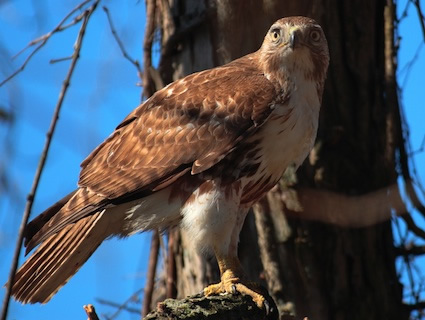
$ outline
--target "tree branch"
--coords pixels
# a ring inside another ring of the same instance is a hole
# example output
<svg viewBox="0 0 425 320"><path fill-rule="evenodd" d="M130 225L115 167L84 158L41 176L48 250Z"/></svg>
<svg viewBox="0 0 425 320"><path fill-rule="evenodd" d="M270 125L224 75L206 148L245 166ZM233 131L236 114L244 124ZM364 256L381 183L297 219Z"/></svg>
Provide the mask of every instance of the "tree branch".
<svg viewBox="0 0 425 320"><path fill-rule="evenodd" d="M410 304L404 304L405 308L406 306L408 310L411 311L425 309L425 301L419 301L418 303Z"/></svg>
<svg viewBox="0 0 425 320"><path fill-rule="evenodd" d="M144 79L143 78L143 72L140 66L140 64L138 60L134 59L131 58L125 49L125 48L114 27L111 16L110 15L109 9L105 6L103 6L103 9L107 16L108 21L111 31L111 32L117 43L125 59L126 59L135 66L137 70L137 74L140 80Z"/></svg>
<svg viewBox="0 0 425 320"><path fill-rule="evenodd" d="M402 218L406 224L409 230L410 231L412 232L417 236L423 239L425 239L425 231L416 225L416 224L413 219L410 215L403 215Z"/></svg>
<svg viewBox="0 0 425 320"><path fill-rule="evenodd" d="M256 228L258 233L258 241L260 252L262 262L268 289L269 289L273 297L279 302L285 300L283 294L283 284L282 282L283 278L279 266L279 259L277 255L276 247L277 247L274 222L271 216L271 211L269 200L271 203L274 199L270 199L268 193L267 197L263 197L253 208L253 210L255 217ZM287 226L282 229L288 230ZM279 213L284 211L280 210Z"/></svg>
<svg viewBox="0 0 425 320"><path fill-rule="evenodd" d="M127 306L127 304L131 301L134 296L133 294L132 296L123 303L122 304L111 301L105 299L97 298L96 301L101 304L116 308L116 310L114 314L107 318L109 319L113 319L117 318L117 317L121 311L126 311L130 313L136 314L140 315L140 310Z"/></svg>
<svg viewBox="0 0 425 320"><path fill-rule="evenodd" d="M407 210L404 202L400 194L398 184L394 184L389 186L363 195L351 196L326 190L321 190L302 187L280 191L282 195L282 200L286 207L285 213L289 216L308 220L319 221L329 223L344 227L367 227L391 219L393 210L400 216L407 216Z"/></svg>
<svg viewBox="0 0 425 320"><path fill-rule="evenodd" d="M174 249L173 251L175 241L177 234L177 228L172 228L174 229L169 230L168 237L168 246L166 271L167 275L166 284L166 294L167 298L175 298L177 293L176 286L176 269L175 262Z"/></svg>
<svg viewBox="0 0 425 320"><path fill-rule="evenodd" d="M59 23L55 28L46 34L43 35L38 38L31 41L31 42L13 57L16 57L22 53L29 48L37 44L38 45L27 57L18 69L2 81L0 83L0 87L9 81L25 69L26 66L34 55L44 46L53 34L63 31L68 28L80 22L85 16L86 11L82 14L78 15L70 24L64 25L64 24L69 18L72 14L81 9L84 5L93 0L85 0L68 13ZM97 6L98 0L91 6Z"/></svg>
<svg viewBox="0 0 425 320"><path fill-rule="evenodd" d="M90 305L84 305L83 307L88 317L88 319L86 320L99 320L99 318L97 314L96 313L95 309L93 305L89 304Z"/></svg>
<svg viewBox="0 0 425 320"><path fill-rule="evenodd" d="M424 41L425 43L425 17L422 12L420 5L420 1L418 0L414 0L413 2L417 10L419 21L421 28L423 36Z"/></svg>
<svg viewBox="0 0 425 320"><path fill-rule="evenodd" d="M157 265L159 249L159 234L158 230L154 230L152 236L148 268L147 277L144 293L142 308L142 316L146 316L151 309L152 297L155 280L155 277Z"/></svg>
<svg viewBox="0 0 425 320"><path fill-rule="evenodd" d="M229 294L225 295L205 297L199 294L180 300L168 299L158 304L156 310L147 315L143 320L161 320L178 319L193 320L206 319L213 320L217 319L224 320L278 320L278 314L277 309L272 299L268 297L267 301L273 302L273 304L268 315L266 311L257 307L250 297L239 295L233 295Z"/></svg>
<svg viewBox="0 0 425 320"><path fill-rule="evenodd" d="M143 56L144 65L143 82L143 94L145 97L149 97L156 91L155 86L152 78L150 69L152 68L152 51L151 53L153 42L155 29L156 25L155 21L156 13L156 0L146 0L146 25L144 41L143 48L144 53Z"/></svg>
<svg viewBox="0 0 425 320"><path fill-rule="evenodd" d="M83 13L83 21L75 43L73 57L67 74L63 82L62 86L49 129L46 135L46 141L42 152L40 158L31 189L27 197L27 200L24 212L20 226L14 254L8 280L6 287L6 293L3 304L1 319L6 320L11 293L11 292L18 263L20 250L23 242L25 228L28 221L42 172L45 164L52 139L61 108L68 88L70 84L70 80L75 69L82 45L82 43L88 22L91 15L96 8L99 1L96 1L92 6Z"/></svg>
<svg viewBox="0 0 425 320"><path fill-rule="evenodd" d="M417 246L412 244L412 245L396 247L395 249L395 253L400 256L412 256L425 255L425 245Z"/></svg>

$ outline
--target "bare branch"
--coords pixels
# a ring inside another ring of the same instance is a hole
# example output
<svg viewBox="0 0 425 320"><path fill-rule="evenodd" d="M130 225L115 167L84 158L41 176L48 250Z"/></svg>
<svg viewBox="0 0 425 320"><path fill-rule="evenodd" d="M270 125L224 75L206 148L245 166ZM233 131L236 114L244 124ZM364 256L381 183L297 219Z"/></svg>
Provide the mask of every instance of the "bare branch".
<svg viewBox="0 0 425 320"><path fill-rule="evenodd" d="M151 53L153 43L155 28L156 28L155 21L156 4L156 0L146 0L146 26L144 40L143 49L144 53L143 54L144 68L145 72L143 74L143 95L146 97L150 97L155 91L155 86L149 71L152 67L152 51Z"/></svg>
<svg viewBox="0 0 425 320"><path fill-rule="evenodd" d="M419 59L421 51L424 46L424 43L420 43L417 48L414 55L405 65L399 72L400 79L402 75L405 74L403 80L402 79L401 89L405 88L411 72L412 71L415 64Z"/></svg>
<svg viewBox="0 0 425 320"><path fill-rule="evenodd" d="M0 87L2 86L24 70L26 66L34 55L44 46L53 34L60 32L80 22L84 18L85 14L84 12L76 17L72 22L64 26L63 24L68 20L70 16L80 9L85 5L92 0L85 0L68 13L59 23L55 28L46 34L38 38L33 40L25 47L14 56L14 58L21 54L29 48L37 44L38 45L27 57L18 69L2 81L0 83ZM94 5L97 4L97 0Z"/></svg>
<svg viewBox="0 0 425 320"><path fill-rule="evenodd" d="M101 304L111 306L115 308L117 308L117 310L113 315L109 317L109 319L113 319L117 317L122 310L132 313L136 314L140 314L140 310L133 308L127 306L128 302L132 301L132 299L136 293L135 292L128 300L122 304L111 301L105 299L97 298L96 301ZM141 291L143 290L138 290Z"/></svg>
<svg viewBox="0 0 425 320"><path fill-rule="evenodd" d="M72 60L72 56L68 57L65 57L56 59L52 59L48 62L51 64L52 64L65 61L70 60Z"/></svg>
<svg viewBox="0 0 425 320"><path fill-rule="evenodd" d="M136 67L138 76L142 81L143 77L143 72L140 66L140 64L138 60L131 58L125 49L125 48L114 27L111 16L109 10L106 6L103 6L103 9L107 16L108 21L111 31L111 32L117 43L124 57L125 58Z"/></svg>
<svg viewBox="0 0 425 320"><path fill-rule="evenodd" d="M421 153L425 151L425 134L419 148L417 150L413 151L408 155L411 156L412 156L416 154Z"/></svg>
<svg viewBox="0 0 425 320"><path fill-rule="evenodd" d="M413 2L417 10L419 21L421 28L424 40L425 43L425 17L423 13L422 12L420 5L420 1L418 0L413 0Z"/></svg>
<svg viewBox="0 0 425 320"><path fill-rule="evenodd" d="M425 231L416 225L413 219L410 215L403 215L402 218L406 224L410 231L411 231L417 236L423 239L425 239Z"/></svg>
<svg viewBox="0 0 425 320"><path fill-rule="evenodd" d="M414 304L405 304L406 307L411 311L425 309L425 301L420 301Z"/></svg>
<svg viewBox="0 0 425 320"><path fill-rule="evenodd" d="M55 28L48 33L37 38L29 42L27 46L22 49L16 54L12 57L15 58L21 54L30 47L38 43L47 39L54 33L58 31L62 31L67 28L71 26L77 24L75 23L79 22L74 20L74 22L66 26L62 25L68 20L70 16L80 9L86 4L93 0L85 0L69 12L58 24ZM79 21L81 20L80 18Z"/></svg>
<svg viewBox="0 0 425 320"><path fill-rule="evenodd" d="M425 245L419 246L417 246L412 244L402 247L396 247L395 250L396 254L402 256L413 256L424 255L425 253Z"/></svg>
<svg viewBox="0 0 425 320"><path fill-rule="evenodd" d="M7 284L6 293L3 304L1 320L6 320L11 293L12 288L19 258L19 255L23 240L25 227L28 221L42 172L46 161L49 149L59 116L60 111L68 88L70 84L70 80L75 69L80 53L84 36L90 16L96 8L98 3L101 0L97 0L91 7L84 12L82 25L81 25L74 48L73 58L63 83L51 122L50 126L46 135L46 141L42 152L40 158L31 189L28 195L25 209L20 226L15 250L9 275L9 280Z"/></svg>
<svg viewBox="0 0 425 320"><path fill-rule="evenodd" d="M292 189L280 190L282 200L287 210L285 211L288 216L301 218L307 220L319 221L336 225L343 227L368 227L389 220L392 216L392 212L396 212L398 216L406 216L408 213L404 202L400 194L398 185L394 184L365 194L355 196L351 196L326 190L315 189L303 187L299 187Z"/></svg>
<svg viewBox="0 0 425 320"><path fill-rule="evenodd" d="M86 320L99 320L99 318L96 313L95 309L93 305L89 304L90 305L84 305L83 307L88 317L88 319Z"/></svg>
<svg viewBox="0 0 425 320"><path fill-rule="evenodd" d="M267 197L263 197L253 208L255 219L256 228L258 233L258 243L265 276L268 289L275 300L278 301L278 306L281 310L282 308L280 301L285 301L284 290L284 278L279 267L280 263L276 249L277 245L275 228L273 219L271 216L272 209L269 207L278 203L282 206L280 199L276 199L276 193L268 192ZM283 207L275 212L283 212ZM282 229L288 230L287 226Z"/></svg>
<svg viewBox="0 0 425 320"><path fill-rule="evenodd" d="M158 0L157 3L158 9L160 13L161 11L161 20L162 40L162 44L167 44L171 35L175 33L176 28L175 25L171 11L170 4L167 0Z"/></svg>
<svg viewBox="0 0 425 320"><path fill-rule="evenodd" d="M142 316L146 316L150 310L152 299L153 289L155 281L155 277L159 250L159 234L158 230L154 230L152 236L151 245L151 249L149 259L147 278L144 293L142 308Z"/></svg>
<svg viewBox="0 0 425 320"><path fill-rule="evenodd" d="M175 298L177 293L176 286L176 271L174 251L174 246L178 229L174 228L169 230L168 237L168 243L167 262L167 266L166 264L167 269L166 290L166 294L167 298Z"/></svg>
<svg viewBox="0 0 425 320"><path fill-rule="evenodd" d="M409 199L418 211L418 212L422 214L423 217L425 217L425 207L422 203L417 194L412 180L407 180L405 185L406 194L408 195ZM424 192L423 188L419 180L415 181L416 187L418 187L424 194ZM415 173L417 172L413 164L413 169L414 175L418 175Z"/></svg>

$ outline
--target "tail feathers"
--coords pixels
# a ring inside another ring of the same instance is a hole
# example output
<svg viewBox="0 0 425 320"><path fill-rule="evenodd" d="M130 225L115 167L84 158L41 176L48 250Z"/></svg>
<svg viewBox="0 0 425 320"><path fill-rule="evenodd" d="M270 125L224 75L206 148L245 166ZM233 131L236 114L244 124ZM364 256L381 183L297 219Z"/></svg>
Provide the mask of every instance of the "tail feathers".
<svg viewBox="0 0 425 320"><path fill-rule="evenodd" d="M25 241L24 243L27 248L26 255L33 249L27 246L30 241L42 228L56 213L60 211L63 206L75 195L78 190L75 190L63 198L47 209L30 222L28 224L25 229Z"/></svg>
<svg viewBox="0 0 425 320"><path fill-rule="evenodd" d="M109 236L108 229L108 220L103 211L81 219L74 224L69 225L43 242L40 246L21 267L16 273L12 291L12 293L16 300L26 303L47 303L55 293L72 277L94 252L103 240Z"/></svg>

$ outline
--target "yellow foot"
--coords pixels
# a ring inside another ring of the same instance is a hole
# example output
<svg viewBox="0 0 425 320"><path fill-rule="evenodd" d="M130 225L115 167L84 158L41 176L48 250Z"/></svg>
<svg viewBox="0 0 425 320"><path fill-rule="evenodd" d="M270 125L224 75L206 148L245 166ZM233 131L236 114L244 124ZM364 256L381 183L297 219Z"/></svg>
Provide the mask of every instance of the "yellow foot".
<svg viewBox="0 0 425 320"><path fill-rule="evenodd" d="M263 309L266 300L265 300L264 296L256 291L261 291L259 285L255 283L250 282L245 284L241 282L239 278L231 278L223 281L223 280L219 283L210 285L204 289L204 295L207 296L224 294L228 293L233 294L239 293L243 295L247 295L250 296L260 309Z"/></svg>

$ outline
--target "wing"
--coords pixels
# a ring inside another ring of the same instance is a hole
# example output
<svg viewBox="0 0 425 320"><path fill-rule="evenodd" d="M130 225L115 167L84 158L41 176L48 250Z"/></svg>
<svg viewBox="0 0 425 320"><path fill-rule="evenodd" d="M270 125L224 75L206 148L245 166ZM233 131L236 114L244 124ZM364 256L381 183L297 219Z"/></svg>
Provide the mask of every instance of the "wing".
<svg viewBox="0 0 425 320"><path fill-rule="evenodd" d="M250 134L266 120L275 104L277 95L274 87L255 66L251 58L247 56L225 66L197 73L175 82L159 91L125 118L108 139L92 152L82 164L79 186L84 187L109 199L117 199L146 190L158 190L165 187L190 170L192 174L197 174L210 168L233 150L240 140Z"/></svg>
<svg viewBox="0 0 425 320"><path fill-rule="evenodd" d="M79 183L80 188L59 203L46 210L40 217L33 220L27 227L26 240L27 252L53 234L58 232L69 224L108 207L142 197L167 186L189 171L194 175L209 169L229 154L243 139L251 134L266 121L276 103L281 103L273 85L266 79L248 55L225 66L196 73L173 83L158 92L128 115L108 138L91 153L81 164L82 168Z"/></svg>

